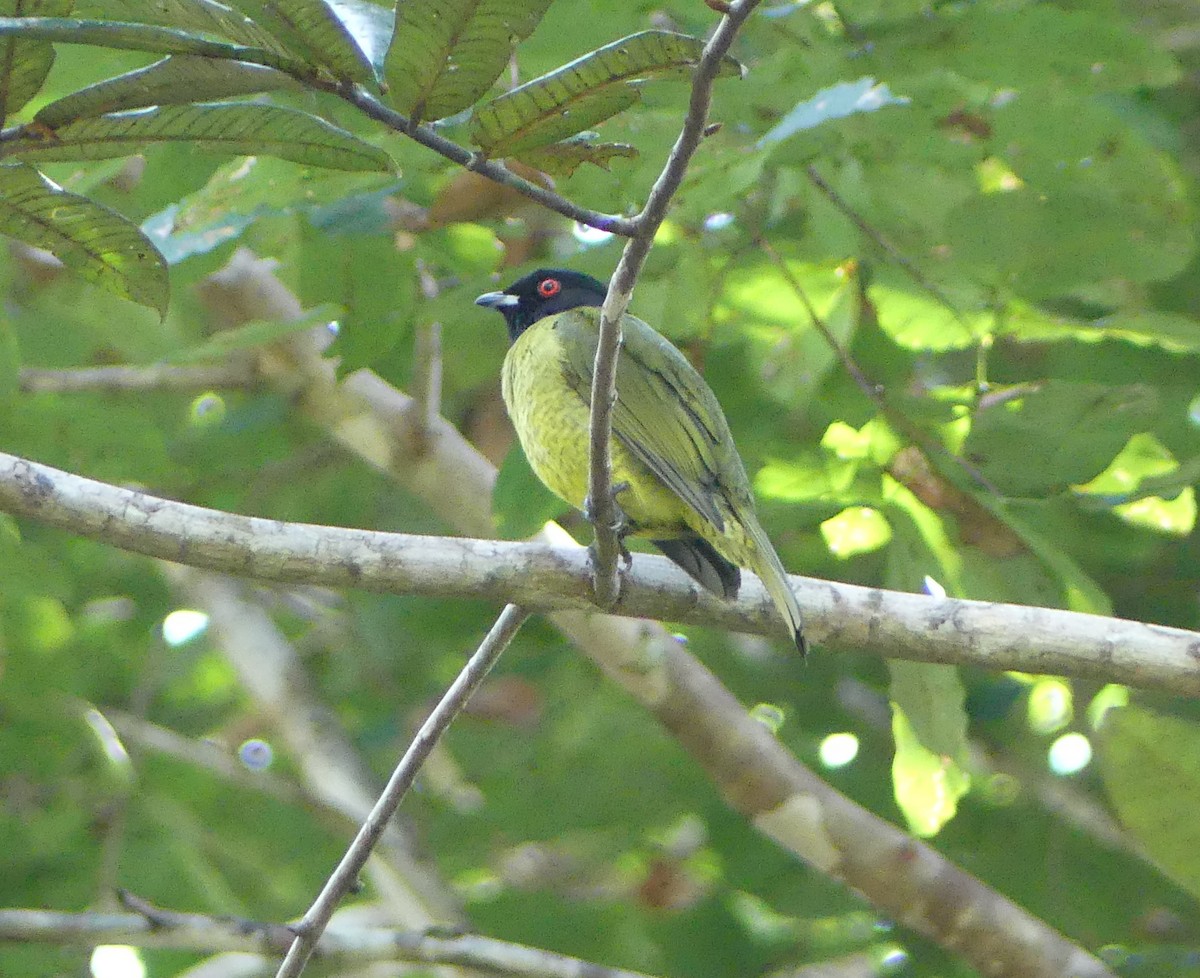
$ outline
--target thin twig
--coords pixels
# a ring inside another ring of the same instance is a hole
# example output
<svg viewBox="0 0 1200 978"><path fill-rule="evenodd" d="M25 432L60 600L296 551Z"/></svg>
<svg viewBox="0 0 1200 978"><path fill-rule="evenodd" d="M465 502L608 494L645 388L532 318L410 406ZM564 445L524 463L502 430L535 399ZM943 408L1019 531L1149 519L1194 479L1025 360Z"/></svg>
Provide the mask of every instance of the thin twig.
<svg viewBox="0 0 1200 978"><path fill-rule="evenodd" d="M809 164L805 171L810 181L816 189L890 258L906 271L913 280L957 316L961 314L952 300L935 284L898 248L865 218L861 215L827 182L814 165Z"/></svg>
<svg viewBox="0 0 1200 978"><path fill-rule="evenodd" d="M369 117L410 138L441 156L514 190L555 212L585 225L628 238L635 233L635 225L630 219L589 210L544 187L528 181L509 170L500 162L487 159L444 137L433 128L424 124L414 124L409 118L385 105L369 92L357 85L337 85L327 89L358 108Z"/></svg>
<svg viewBox="0 0 1200 978"><path fill-rule="evenodd" d="M228 952L282 954L294 938L287 926L237 917L219 917L163 909L126 892L121 895L127 913L80 912L76 913L21 909L0 909L0 943L35 943L58 946L91 946L99 944L118 944L214 954ZM318 945L317 953L323 961L358 962L363 963L391 961L452 965L518 978L648 978L640 973L614 968L536 948L473 934L443 934L369 926L356 926L336 919Z"/></svg>
<svg viewBox="0 0 1200 978"><path fill-rule="evenodd" d="M122 365L84 368L53 369L23 368L18 377L19 388L25 393L61 393L91 391L201 391L213 389L249 389L258 386L259 378L252 361L236 359L216 364L186 365L157 364L144 366Z"/></svg>
<svg viewBox="0 0 1200 978"><path fill-rule="evenodd" d="M264 580L358 588L385 593L507 601L538 611L594 609L591 575L585 553L579 546L395 534L288 523L204 509L91 480L0 452L0 509L134 552ZM810 630L824 644L883 657L973 665L988 669L1081 676L1194 696L1200 695L1199 634L1186 630L1060 610L943 598L791 577L790 581L810 615ZM665 558L639 553L615 611L623 615L782 636L782 626L759 582L749 580L735 603L699 590ZM612 649L628 651L629 643L609 620L606 625Z"/></svg>
<svg viewBox="0 0 1200 978"><path fill-rule="evenodd" d="M395 811L411 787L420 768L451 722L486 676L526 619L529 612L515 605L507 605L489 633L421 727L391 777L379 799L340 863L305 916L294 928L296 936L277 974L277 978L298 978L316 947L338 904L354 885L359 873Z"/></svg>
<svg viewBox="0 0 1200 978"><path fill-rule="evenodd" d="M828 325L819 314L803 286L776 250L765 237L759 236L756 240L801 302L814 327L821 335L852 379L892 427L928 456L946 458L958 467L981 488L998 498L1002 495L992 482L973 464L956 454L893 406L883 386L875 383L868 378L834 335Z"/></svg>
<svg viewBox="0 0 1200 978"><path fill-rule="evenodd" d="M441 414L442 384L441 322L434 321L418 326L414 347L412 387L414 404L413 434L418 441L418 446L424 446ZM438 282L422 260L417 261L417 270L422 294L427 301L437 298L439 291Z"/></svg>
<svg viewBox="0 0 1200 978"><path fill-rule="evenodd" d="M688 109L682 129L642 211L633 220L634 233L626 245L610 282L601 313L600 333L595 357L590 405L588 514L594 528L594 582L597 604L604 609L612 606L619 597L618 561L622 552L619 530L621 513L613 492L610 446L612 435L612 413L615 402L617 360L622 337L620 323L654 239L695 152L704 136L715 78L739 28L758 4L760 0L736 0L729 4L717 28L705 46L695 69Z"/></svg>
<svg viewBox="0 0 1200 978"><path fill-rule="evenodd" d="M804 307L814 328L819 332L850 377L868 398L882 411L886 411L887 407L881 388L865 375L819 314L806 291L778 252L766 238L760 235L755 241L770 259Z"/></svg>

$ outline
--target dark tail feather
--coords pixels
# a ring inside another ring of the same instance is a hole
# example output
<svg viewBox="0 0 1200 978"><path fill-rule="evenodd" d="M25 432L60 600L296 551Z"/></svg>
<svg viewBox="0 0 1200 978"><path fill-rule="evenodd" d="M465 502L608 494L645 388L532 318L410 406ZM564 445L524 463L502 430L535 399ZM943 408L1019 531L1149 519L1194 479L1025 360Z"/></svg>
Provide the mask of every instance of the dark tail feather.
<svg viewBox="0 0 1200 978"><path fill-rule="evenodd" d="M730 600L736 598L740 586L741 576L739 568L723 557L704 538L692 537L650 541L662 552L702 586L714 593Z"/></svg>

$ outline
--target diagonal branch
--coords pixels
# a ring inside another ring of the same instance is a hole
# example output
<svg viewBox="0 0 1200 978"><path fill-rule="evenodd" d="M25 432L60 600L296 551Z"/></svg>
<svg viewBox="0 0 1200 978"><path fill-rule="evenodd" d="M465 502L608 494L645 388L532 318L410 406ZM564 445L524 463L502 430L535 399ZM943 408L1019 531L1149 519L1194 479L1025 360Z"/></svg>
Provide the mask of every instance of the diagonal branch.
<svg viewBox="0 0 1200 978"><path fill-rule="evenodd" d="M612 411L615 403L617 359L622 338L620 323L657 232L705 132L714 80L739 28L758 4L760 0L735 0L724 7L724 15L704 49L695 70L688 110L680 134L641 212L633 219L634 233L625 247L602 306L600 332L593 372L589 442L590 462L588 512L595 531L594 570L596 600L605 609L616 603L620 587L616 568L622 548L617 529L621 512L614 497L609 444L612 436Z"/></svg>
<svg viewBox="0 0 1200 978"><path fill-rule="evenodd" d="M292 928L296 935L277 974L277 978L298 978L316 948L338 905L354 886L360 872L427 758L454 718L481 683L527 618L530 612L511 604L505 608L488 634L420 728L392 775L387 785L338 866L303 919Z"/></svg>
<svg viewBox="0 0 1200 978"><path fill-rule="evenodd" d="M0 452L0 509L149 556L270 581L359 588L390 593L516 602L532 611L595 608L586 553L576 546L407 535L289 523L222 512L174 502L77 476ZM828 645L882 656L1092 678L1200 696L1200 633L1066 611L893 592L795 577L791 581L811 613L813 634ZM701 591L662 557L638 554L616 613L767 634L783 634L761 585L749 581L737 603Z"/></svg>
<svg viewBox="0 0 1200 978"><path fill-rule="evenodd" d="M359 109L370 118L413 140L447 159L502 185L506 186L553 211L582 224L620 236L629 237L638 231L635 223L628 218L600 213L583 207L547 188L522 178L498 161L489 160L441 135L432 126L415 123L406 116L387 106L359 85L340 84L327 89Z"/></svg>

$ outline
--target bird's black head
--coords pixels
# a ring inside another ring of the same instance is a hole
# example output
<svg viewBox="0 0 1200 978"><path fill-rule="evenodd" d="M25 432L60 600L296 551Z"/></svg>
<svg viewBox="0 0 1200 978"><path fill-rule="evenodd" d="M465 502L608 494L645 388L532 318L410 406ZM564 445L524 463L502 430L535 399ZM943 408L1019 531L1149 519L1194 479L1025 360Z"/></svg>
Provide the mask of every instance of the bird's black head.
<svg viewBox="0 0 1200 978"><path fill-rule="evenodd" d="M600 307L603 303L607 288L602 282L588 275L564 269L543 268L526 275L502 291L486 293L475 300L477 305L495 309L503 315L507 324L510 341L514 342L530 326L542 318L570 309L585 306Z"/></svg>

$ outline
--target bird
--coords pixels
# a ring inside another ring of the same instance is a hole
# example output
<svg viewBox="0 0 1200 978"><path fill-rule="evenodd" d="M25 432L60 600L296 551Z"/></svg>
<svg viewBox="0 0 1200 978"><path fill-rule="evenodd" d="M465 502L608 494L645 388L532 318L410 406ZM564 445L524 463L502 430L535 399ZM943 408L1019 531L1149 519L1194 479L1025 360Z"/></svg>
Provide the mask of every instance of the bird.
<svg viewBox="0 0 1200 978"><path fill-rule="evenodd" d="M781 560L757 519L750 483L723 412L713 391L678 349L644 321L626 313L621 319L622 345L618 356L610 448L615 500L624 517L620 533L647 539L705 589L731 601L738 595L743 567L758 575L782 617L800 654L808 654L801 611ZM554 493L574 508L585 511L589 484L589 428L592 378L606 285L590 275L562 268L538 268L502 290L481 294L474 303L501 313L511 342L502 367L502 395L520 443L533 472Z"/></svg>

